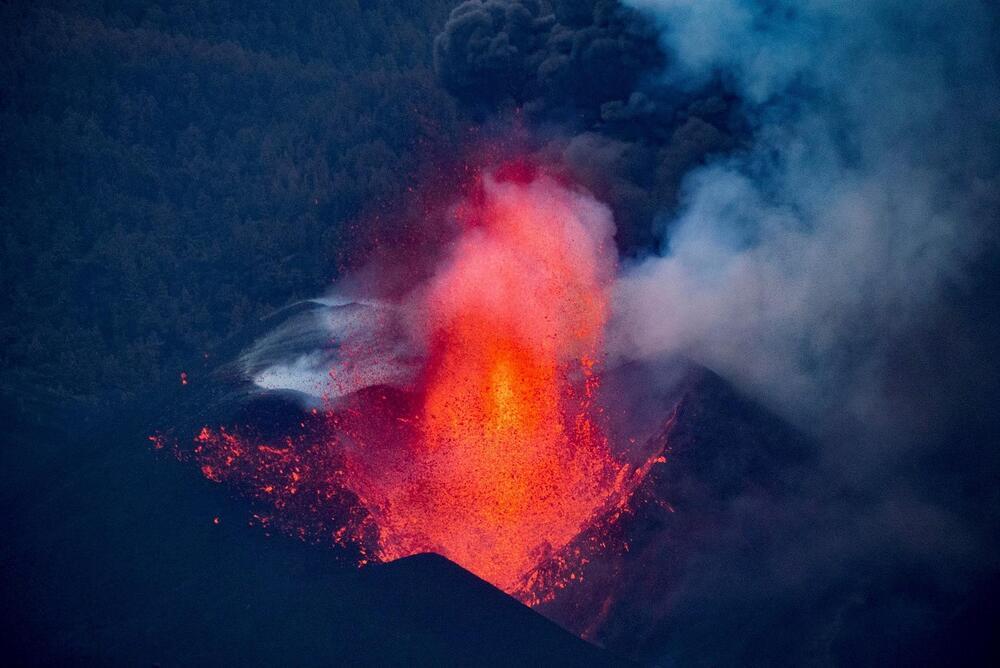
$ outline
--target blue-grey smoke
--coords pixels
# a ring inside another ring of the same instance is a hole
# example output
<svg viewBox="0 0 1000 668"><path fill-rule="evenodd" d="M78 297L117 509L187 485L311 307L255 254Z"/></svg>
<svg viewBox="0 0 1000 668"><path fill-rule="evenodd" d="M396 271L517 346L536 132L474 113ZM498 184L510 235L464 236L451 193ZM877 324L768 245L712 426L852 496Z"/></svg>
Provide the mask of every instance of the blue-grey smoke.
<svg viewBox="0 0 1000 668"><path fill-rule="evenodd" d="M974 0L853 2L842 0L631 0L658 23L670 64L661 76L668 85L693 90L713 82L737 94L753 139L739 150L717 158L686 176L679 213L667 214L668 241L660 254L629 268L618 285L618 350L627 357L687 356L715 370L764 399L798 423L817 432L852 422L878 438L894 431L920 407L888 402L889 360L901 336L937 315L951 289L967 284L971 268L991 242L1000 191L1000 151L995 140L1000 123L996 21L987 4Z"/></svg>

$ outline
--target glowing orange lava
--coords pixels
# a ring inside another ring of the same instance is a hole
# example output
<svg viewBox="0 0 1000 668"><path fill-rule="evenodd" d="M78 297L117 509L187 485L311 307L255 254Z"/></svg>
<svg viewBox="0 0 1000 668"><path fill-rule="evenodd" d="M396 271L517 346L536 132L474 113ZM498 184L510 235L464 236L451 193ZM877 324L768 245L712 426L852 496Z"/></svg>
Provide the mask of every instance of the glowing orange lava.
<svg viewBox="0 0 1000 668"><path fill-rule="evenodd" d="M515 169L484 177L454 211L460 228L448 254L427 283L414 289L399 305L407 331L425 350L422 370L413 387L368 386L303 419L301 435L263 444L229 430L204 429L194 440L193 457L207 479L234 484L264 508L254 517L265 526L275 526L308 540L329 540L358 547L361 561L387 561L422 552L435 551L530 604L551 596L587 557L582 551L609 547L596 530L616 520L651 464L635 467L616 461L608 444L596 395L615 259L610 212L592 198L532 169ZM351 385L349 364L340 380Z"/></svg>
<svg viewBox="0 0 1000 668"><path fill-rule="evenodd" d="M613 270L608 214L593 201L542 176L528 183L485 181L481 198L461 209L468 225L456 244L453 256L418 299L430 345L415 443L398 451L405 461L380 462L377 471L363 448L348 458L349 481L379 528L381 558L388 560L424 551L437 551L507 591L518 592L530 571L576 536L610 500L617 471L591 399L596 381L593 371L608 310L607 289Z"/></svg>

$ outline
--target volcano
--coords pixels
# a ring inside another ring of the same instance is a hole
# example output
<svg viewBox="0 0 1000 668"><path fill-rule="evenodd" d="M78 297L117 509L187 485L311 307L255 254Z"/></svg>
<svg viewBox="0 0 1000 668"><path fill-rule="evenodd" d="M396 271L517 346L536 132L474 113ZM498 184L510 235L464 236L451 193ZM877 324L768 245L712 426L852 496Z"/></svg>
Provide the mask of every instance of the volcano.
<svg viewBox="0 0 1000 668"><path fill-rule="evenodd" d="M904 573L879 575L871 585L854 577L853 568L872 569L835 545L838 560L828 564L818 547L858 530L857 501L824 478L817 447L805 435L737 392L712 372L684 361L610 362L603 346L614 260L609 211L584 192L536 168L481 173L452 210L450 240L422 278L401 294L325 298L292 306L235 344L222 363L186 370L177 388L183 397L153 404L187 407L149 421L162 426L149 439L155 453L179 460L242 501L245 521L267 537L298 539L381 582L427 578L460 581L490 598L503 591L574 635L636 660L740 664L768 656L774 663L807 661L833 632L838 644L822 652L874 659L892 655L901 643L914 648L918 623L899 623L899 638L883 633L875 643L866 624L842 622L831 632L827 620L838 619L859 600L875 604L859 611L890 623L896 614L891 586L912 587ZM783 617L810 617L808 641L771 633ZM809 576L822 572L830 597L817 605ZM745 641L715 646L718 623ZM464 603L434 614L461 618ZM412 599L420 610L439 594ZM505 639L522 624L505 622ZM216 513L212 525L229 524Z"/></svg>
<svg viewBox="0 0 1000 668"><path fill-rule="evenodd" d="M329 340L311 349L323 337L286 323L243 355L245 375L259 385L281 387L280 375L311 363L326 365L328 378L316 392L317 405L284 433L260 433L233 425L202 425L189 452L179 446L177 455L195 460L205 478L233 485L264 504L257 521L312 540L349 544L360 552L359 563L384 562L426 552L439 553L527 603L550 599L588 558L578 545L571 554L564 549L587 529L615 522L659 453L626 446L609 438L609 395L601 393L604 333L615 266L610 212L586 194L532 167L500 168L482 174L455 207L455 238L427 281L394 301L318 302ZM290 342L296 351L305 341L306 354L288 358L270 347ZM539 569L557 557L562 565L558 571Z"/></svg>
<svg viewBox="0 0 1000 668"><path fill-rule="evenodd" d="M655 597L665 596L698 550L696 535L686 529L712 515L730 498L776 479L787 480L804 456L802 437L765 411L741 399L718 376L691 367L658 369L631 365L607 373L594 394L620 395L623 387L638 385L649 389L630 406L621 405L603 417L608 440L617 442L634 433L641 446L632 445L630 471L646 469L624 501L610 505L559 548L541 555L529 574L530 589L510 592L567 630L611 648L620 655L637 657L635 633L649 634L651 647L662 634L663 615L638 615ZM341 410L332 416L309 406L312 398L297 391L261 390L242 373L234 373L243 350L254 348L245 341L261 338L255 332L233 346L233 360L191 373L191 383L177 387L170 402L179 409L160 418L164 434L193 432L199 434L181 459L191 458L210 481L231 483L250 504L242 513L249 523L281 543L292 535L350 569L359 561L391 562L366 566L361 573L405 573L409 567L383 556L381 538L371 519L357 516L358 500L349 493L330 494L332 488L313 451L314 438L325 438L331 421L374 446L372 438L389 432L400 438L413 437L412 428L396 418L423 406L416 394L381 384L354 391L340 399ZM329 330L331 318L352 316L371 305L310 303L291 307L260 327L263 332L292 326L301 336L272 340L254 353L272 361L299 356L303 342L313 343ZM245 449L248 442L273 444L252 449L253 457L233 458L232 447ZM231 425L232 431L206 431L197 425L207 423ZM327 361L337 360L338 342L327 339ZM743 454L731 459L733 442ZM520 596L521 591L547 593L531 597ZM348 537L345 525L357 541L331 539ZM678 525L676 508L685 510Z"/></svg>
<svg viewBox="0 0 1000 668"><path fill-rule="evenodd" d="M209 374L185 373L179 391L195 398L189 413L151 436L153 450L171 454L249 502L247 521L268 535L288 536L330 550L344 563L395 574L435 553L530 606L569 631L631 657L652 661L676 612L668 603L703 548L697 523L729 523L729 504L759 486L768 501L782 494L771 482L786 479L809 450L800 434L733 393L716 375L683 363L607 365L603 347L615 261L609 212L586 194L536 169L500 170L483 174L455 208L453 240L427 279L400 298L333 298L298 304L251 333Z"/></svg>
<svg viewBox="0 0 1000 668"><path fill-rule="evenodd" d="M705 369L626 366L605 375L600 391L620 395L622 386L643 386L647 392L608 417L610 439L638 429L655 462L614 523L587 529L541 563L535 577L561 583L557 595L528 607L443 556L419 555L357 569L358 546L329 540L354 500L345 496L317 506L308 497L311 472L301 468L298 492L278 497L293 505L291 516L274 514L276 497L253 486L233 488L208 479L189 462L177 462L166 447L150 454L149 425L158 425L165 442L173 434L198 434L205 423L231 425L271 443L319 419L301 392L262 390L238 370L243 352L268 332L289 325L303 336L269 343L270 358L297 357L302 343L325 331L329 313L345 307L311 302L288 308L231 341L218 360L202 360L188 367L188 383L153 388L137 401L82 421L79 414L48 413L45 423L8 419L8 454L32 453L4 463L4 560L7 600L17 602L4 627L6 655L29 663L122 662L134 664L292 662L304 665L450 663L485 665L628 665L628 660L656 664L666 655L678 663L740 663L762 655L779 664L793 660L800 638L772 632L783 618L811 616L818 622L843 609L857 613L857 623L845 623L825 640L842 660L872 661L892 655L917 665L927 656L943 657L959 638L973 656L985 656L985 632L972 620L989 618L988 595L962 606L943 634L885 639L884 629L865 622L893 593L844 576L819 604L791 583L782 591L755 588L773 559L774 530L807 535L851 507L849 500L815 487L813 449L803 435ZM261 474L290 477L296 465L290 455L303 445L294 439L286 455L263 452L276 465ZM807 487L822 504L786 508ZM394 398L376 386L354 397L370 406L375 397ZM566 579L564 565L574 553L587 556ZM57 486L45 484L55 474L63 481ZM300 520L283 526L281 516ZM66 452L76 453L70 470Z"/></svg>

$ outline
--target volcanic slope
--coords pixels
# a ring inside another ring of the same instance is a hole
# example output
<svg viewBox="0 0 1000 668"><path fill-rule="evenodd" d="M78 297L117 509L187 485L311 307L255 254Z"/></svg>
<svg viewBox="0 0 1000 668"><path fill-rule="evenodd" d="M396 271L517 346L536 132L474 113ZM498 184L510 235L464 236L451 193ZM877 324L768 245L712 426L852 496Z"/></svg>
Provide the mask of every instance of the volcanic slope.
<svg viewBox="0 0 1000 668"><path fill-rule="evenodd" d="M553 600L536 607L541 613L604 647L648 665L995 665L1000 649L997 639L995 606L988 601L998 590L999 577L986 577L969 593L940 583L935 564L914 559L882 525L874 525L868 497L836 482L818 444L708 370L693 370L677 385L676 400L662 406L660 431L652 436L648 448L663 448L663 461L654 465L628 510L601 540L626 544L628 549L593 555L580 574ZM592 542L595 536L583 534L569 549ZM877 544L879 558L870 557ZM878 512L899 512L891 507Z"/></svg>
<svg viewBox="0 0 1000 668"><path fill-rule="evenodd" d="M177 405L168 391L154 403L92 415L85 421L53 414L46 425L17 422L9 406L3 476L3 544L0 549L6 610L1 649L10 665L99 663L125 665L624 665L615 657L579 639L487 584L440 557L426 555L361 570L334 552L248 526L246 503L181 463L151 455L143 428L152 408Z"/></svg>

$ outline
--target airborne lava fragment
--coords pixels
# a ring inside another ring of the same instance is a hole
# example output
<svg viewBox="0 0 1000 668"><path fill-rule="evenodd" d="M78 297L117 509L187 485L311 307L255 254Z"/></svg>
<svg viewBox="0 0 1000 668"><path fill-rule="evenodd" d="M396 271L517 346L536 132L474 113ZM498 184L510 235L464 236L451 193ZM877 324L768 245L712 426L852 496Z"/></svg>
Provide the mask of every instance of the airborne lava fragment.
<svg viewBox="0 0 1000 668"><path fill-rule="evenodd" d="M616 270L610 212L591 197L536 170L504 169L483 177L454 211L460 228L448 254L429 281L399 300L411 335L422 343L423 363L412 388L373 386L330 403L299 437L288 436L281 445L245 442L232 431L205 429L197 436L194 457L206 478L234 483L271 508L258 519L310 540L326 534L336 542L360 544L363 559L391 560L422 552L437 552L529 603L549 597L560 583L535 571L555 562L566 579L577 576L569 560L585 559L578 546L560 555L581 532L617 517L646 470L617 462L606 437L602 407L596 402L610 283ZM349 512L333 510L347 501Z"/></svg>

